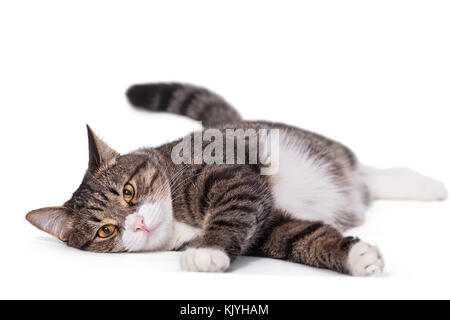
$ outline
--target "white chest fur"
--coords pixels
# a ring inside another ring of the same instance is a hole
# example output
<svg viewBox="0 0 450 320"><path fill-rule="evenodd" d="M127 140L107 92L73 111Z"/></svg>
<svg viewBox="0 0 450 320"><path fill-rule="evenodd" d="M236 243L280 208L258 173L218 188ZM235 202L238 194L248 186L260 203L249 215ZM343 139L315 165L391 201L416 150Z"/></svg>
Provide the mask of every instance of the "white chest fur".
<svg viewBox="0 0 450 320"><path fill-rule="evenodd" d="M173 228L173 233L168 243L166 250L173 250L178 248L185 243L190 241L197 237L201 236L203 232L201 228L196 228L180 222L174 221Z"/></svg>

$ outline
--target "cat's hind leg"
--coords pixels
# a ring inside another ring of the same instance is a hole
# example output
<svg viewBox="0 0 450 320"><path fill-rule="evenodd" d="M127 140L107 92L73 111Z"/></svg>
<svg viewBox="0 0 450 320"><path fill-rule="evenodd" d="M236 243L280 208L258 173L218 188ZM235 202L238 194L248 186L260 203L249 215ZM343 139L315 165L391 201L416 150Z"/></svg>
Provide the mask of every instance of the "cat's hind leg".
<svg viewBox="0 0 450 320"><path fill-rule="evenodd" d="M364 180L369 190L372 199L377 200L385 199L396 200L436 201L446 200L447 196L447 192L443 183L432 178L424 176L419 173L407 168L401 167L386 169L382 169L366 166L361 166L360 170Z"/></svg>

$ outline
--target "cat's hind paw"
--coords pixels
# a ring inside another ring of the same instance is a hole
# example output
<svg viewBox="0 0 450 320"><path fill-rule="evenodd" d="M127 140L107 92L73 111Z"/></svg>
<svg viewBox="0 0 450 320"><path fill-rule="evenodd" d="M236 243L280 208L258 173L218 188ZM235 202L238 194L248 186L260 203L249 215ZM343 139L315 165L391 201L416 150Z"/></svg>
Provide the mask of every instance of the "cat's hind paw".
<svg viewBox="0 0 450 320"><path fill-rule="evenodd" d="M375 246L372 246L367 243L361 241L352 246L349 252L348 257L347 263L348 269L351 275L356 276L378 276L382 274L384 267L384 261L380 252Z"/></svg>
<svg viewBox="0 0 450 320"><path fill-rule="evenodd" d="M181 266L182 270L186 271L201 272L224 272L229 268L230 264L230 259L228 255L223 251L218 249L206 248L190 248L182 253L181 258Z"/></svg>

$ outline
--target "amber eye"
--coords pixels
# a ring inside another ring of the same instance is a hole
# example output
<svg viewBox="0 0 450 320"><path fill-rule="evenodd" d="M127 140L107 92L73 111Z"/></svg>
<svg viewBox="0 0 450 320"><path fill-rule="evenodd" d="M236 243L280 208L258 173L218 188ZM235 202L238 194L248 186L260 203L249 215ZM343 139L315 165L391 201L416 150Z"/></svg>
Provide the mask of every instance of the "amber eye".
<svg viewBox="0 0 450 320"><path fill-rule="evenodd" d="M97 236L101 238L107 238L113 235L115 232L117 228L116 226L109 224L110 225L105 225L100 228L97 233Z"/></svg>
<svg viewBox="0 0 450 320"><path fill-rule="evenodd" d="M123 189L123 197L126 202L130 202L134 199L135 193L134 187L130 184L126 184Z"/></svg>

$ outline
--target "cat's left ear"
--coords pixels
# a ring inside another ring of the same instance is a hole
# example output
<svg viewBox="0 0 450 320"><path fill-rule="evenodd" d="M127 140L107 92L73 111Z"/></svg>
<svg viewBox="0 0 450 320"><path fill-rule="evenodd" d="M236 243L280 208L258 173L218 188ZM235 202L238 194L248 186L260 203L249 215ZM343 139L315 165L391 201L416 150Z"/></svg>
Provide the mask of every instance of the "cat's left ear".
<svg viewBox="0 0 450 320"><path fill-rule="evenodd" d="M69 209L65 207L49 207L31 211L26 215L26 219L33 225L39 229L48 233L58 238L63 241L67 241L69 232L71 228L73 219L73 212Z"/></svg>
<svg viewBox="0 0 450 320"><path fill-rule="evenodd" d="M99 167L113 159L119 155L119 153L107 145L106 143L96 136L92 129L87 124L87 129L89 145L89 171L96 171Z"/></svg>

